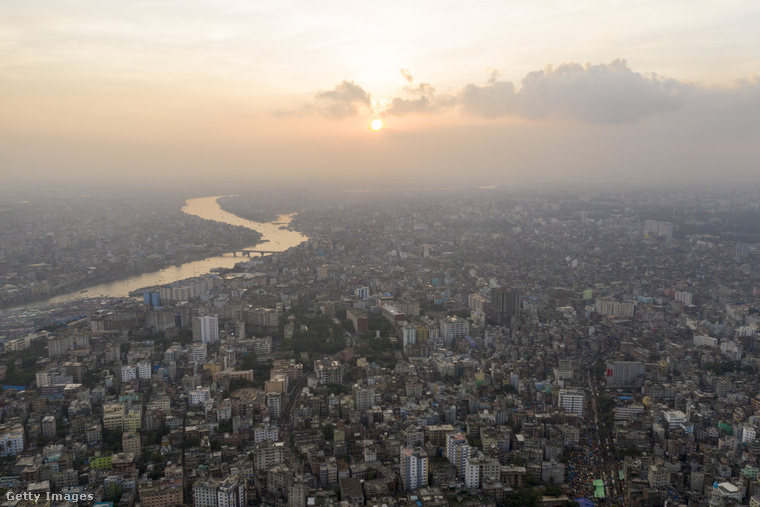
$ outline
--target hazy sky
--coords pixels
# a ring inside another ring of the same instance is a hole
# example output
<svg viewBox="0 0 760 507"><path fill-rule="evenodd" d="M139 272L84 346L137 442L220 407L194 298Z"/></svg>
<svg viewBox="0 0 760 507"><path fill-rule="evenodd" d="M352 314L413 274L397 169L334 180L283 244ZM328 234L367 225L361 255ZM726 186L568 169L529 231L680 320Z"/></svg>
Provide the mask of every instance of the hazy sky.
<svg viewBox="0 0 760 507"><path fill-rule="evenodd" d="M507 1L275 1L129 1L3 0L0 9L0 172L7 180L107 178L155 181L306 180L348 186L467 182L480 184L543 179L660 181L682 178L760 179L760 2L750 1ZM374 133L367 126L379 117L386 127Z"/></svg>

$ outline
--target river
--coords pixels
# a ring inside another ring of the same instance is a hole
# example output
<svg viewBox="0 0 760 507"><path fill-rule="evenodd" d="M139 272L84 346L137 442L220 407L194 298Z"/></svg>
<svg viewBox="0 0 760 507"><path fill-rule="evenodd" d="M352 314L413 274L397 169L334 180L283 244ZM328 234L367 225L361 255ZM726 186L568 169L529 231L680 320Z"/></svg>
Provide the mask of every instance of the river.
<svg viewBox="0 0 760 507"><path fill-rule="evenodd" d="M31 303L26 306L49 306L68 302L83 298L100 297L127 297L130 292L141 288L164 284L208 273L214 268L232 268L237 263L246 259L234 256L232 252L219 256L215 256L162 269L158 271L133 276L115 281L94 285L82 290L64 294L42 301ZM225 211L220 206L217 201L221 196L188 199L182 211L187 214L222 223L246 227L260 233L264 242L246 248L278 252L282 252L307 240L306 236L299 232L284 228L290 224L293 215L281 215L273 222L263 223L247 220Z"/></svg>

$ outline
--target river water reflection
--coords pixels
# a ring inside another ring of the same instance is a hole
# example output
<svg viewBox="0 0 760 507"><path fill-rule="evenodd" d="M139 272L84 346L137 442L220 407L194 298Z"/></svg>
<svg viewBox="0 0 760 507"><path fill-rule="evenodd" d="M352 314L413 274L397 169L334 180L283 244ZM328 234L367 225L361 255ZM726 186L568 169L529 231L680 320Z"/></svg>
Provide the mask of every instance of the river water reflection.
<svg viewBox="0 0 760 507"><path fill-rule="evenodd" d="M134 276L116 281L99 284L80 291L60 295L45 301L34 303L34 305L50 305L63 303L82 298L99 297L127 297L130 292L145 287L164 284L208 273L215 268L230 268L245 259L230 253L220 256L215 256L162 269L157 271ZM222 210L217 201L219 196L188 199L182 211L188 214L222 223L246 227L262 234L262 243L245 248L278 252L282 252L309 239L302 233L285 228L291 223L293 215L280 215L274 222L263 223L247 220Z"/></svg>

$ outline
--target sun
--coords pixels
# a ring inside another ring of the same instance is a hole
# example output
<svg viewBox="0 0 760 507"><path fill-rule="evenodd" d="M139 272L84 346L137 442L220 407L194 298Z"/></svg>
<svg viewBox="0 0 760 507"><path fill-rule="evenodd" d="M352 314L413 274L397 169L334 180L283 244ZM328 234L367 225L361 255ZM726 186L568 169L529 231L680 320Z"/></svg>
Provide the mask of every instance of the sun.
<svg viewBox="0 0 760 507"><path fill-rule="evenodd" d="M374 119L370 122L369 129L372 131L378 131L383 128L384 128L384 122L380 119Z"/></svg>

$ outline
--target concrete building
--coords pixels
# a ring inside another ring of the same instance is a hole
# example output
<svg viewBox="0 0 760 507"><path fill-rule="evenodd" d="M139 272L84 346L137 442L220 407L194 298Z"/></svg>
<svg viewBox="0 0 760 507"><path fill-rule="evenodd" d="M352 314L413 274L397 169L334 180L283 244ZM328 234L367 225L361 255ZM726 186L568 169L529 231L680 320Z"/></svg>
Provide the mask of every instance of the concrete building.
<svg viewBox="0 0 760 507"><path fill-rule="evenodd" d="M141 442L140 434L132 432L134 433L123 433L122 438L122 448L123 452L128 453L132 453L139 459L142 453Z"/></svg>
<svg viewBox="0 0 760 507"><path fill-rule="evenodd" d="M247 491L245 478L238 474L234 474L226 477L219 484L217 490L217 507L243 507L247 506Z"/></svg>
<svg viewBox="0 0 760 507"><path fill-rule="evenodd" d="M505 287L492 287L490 293L491 300L487 313L488 321L493 324L498 325L510 325L511 319L519 315L520 303L518 290Z"/></svg>
<svg viewBox="0 0 760 507"><path fill-rule="evenodd" d="M123 365L121 368L121 379L122 383L127 383L133 380L137 379L137 367L133 365Z"/></svg>
<svg viewBox="0 0 760 507"><path fill-rule="evenodd" d="M195 390L191 390L188 394L188 405L205 405L211 398L210 388L198 386Z"/></svg>
<svg viewBox="0 0 760 507"><path fill-rule="evenodd" d="M355 407L358 412L363 412L379 404L381 398L379 393L376 393L374 388L368 387L363 387L355 386L354 389Z"/></svg>
<svg viewBox="0 0 760 507"><path fill-rule="evenodd" d="M663 412L663 417L670 430L678 428L683 424L686 424L688 421L688 417L684 412L677 410L672 410Z"/></svg>
<svg viewBox="0 0 760 507"><path fill-rule="evenodd" d="M219 480L214 478L208 477L210 478L198 479L193 486L193 503L194 507L218 507L218 500L217 491L219 484Z"/></svg>
<svg viewBox="0 0 760 507"><path fill-rule="evenodd" d="M343 382L344 367L338 360L316 360L314 363L314 370L319 384L342 384Z"/></svg>
<svg viewBox="0 0 760 507"><path fill-rule="evenodd" d="M274 442L270 440L266 440L255 445L254 452L254 457L253 461L255 470L265 471L283 462L285 454L285 450L284 443L280 442Z"/></svg>
<svg viewBox="0 0 760 507"><path fill-rule="evenodd" d="M644 368L643 363L630 361L616 361L607 365L605 380L610 387L620 387L635 384L644 373Z"/></svg>
<svg viewBox="0 0 760 507"><path fill-rule="evenodd" d="M214 343L219 341L219 330L218 317L214 316L206 315L207 316L195 317L192 319L193 327L193 341L205 343Z"/></svg>
<svg viewBox="0 0 760 507"><path fill-rule="evenodd" d="M402 448L400 452L400 471L402 483L405 490L415 490L428 484L428 455L426 451L418 446L414 448Z"/></svg>
<svg viewBox="0 0 760 507"><path fill-rule="evenodd" d="M47 439L53 439L56 435L56 420L54 416L47 416L43 418L41 427L43 436Z"/></svg>
<svg viewBox="0 0 760 507"><path fill-rule="evenodd" d="M469 321L465 319L454 317L448 317L439 321L439 326L440 336L447 347L451 346L454 340L462 338L469 335L470 329Z"/></svg>
<svg viewBox="0 0 760 507"><path fill-rule="evenodd" d="M582 418L584 414L585 394L582 390L561 389L559 392L558 402L558 406L563 409L567 413L572 413L577 415Z"/></svg>
<svg viewBox="0 0 760 507"><path fill-rule="evenodd" d="M23 451L25 446L24 433L24 428L20 424L12 425L5 424L0 427L0 456L4 457L9 456L15 456Z"/></svg>
<svg viewBox="0 0 760 507"><path fill-rule="evenodd" d="M446 442L446 454L448 461L456 467L457 471L458 477L463 477L465 473L467 460L470 458L471 453L471 449L465 437L462 433L455 432L447 435Z"/></svg>

